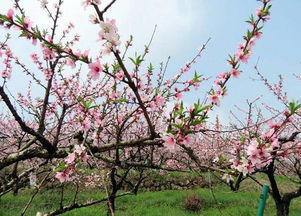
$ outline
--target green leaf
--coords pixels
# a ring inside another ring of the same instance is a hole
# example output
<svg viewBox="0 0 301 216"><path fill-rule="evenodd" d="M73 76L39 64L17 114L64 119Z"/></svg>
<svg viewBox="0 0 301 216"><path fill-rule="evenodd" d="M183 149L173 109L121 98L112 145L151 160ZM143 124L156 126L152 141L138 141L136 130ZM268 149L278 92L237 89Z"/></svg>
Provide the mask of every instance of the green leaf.
<svg viewBox="0 0 301 216"><path fill-rule="evenodd" d="M27 37L28 35L29 34L25 31L22 31L20 35L18 36L21 37Z"/></svg>
<svg viewBox="0 0 301 216"><path fill-rule="evenodd" d="M197 82L197 83L201 81L200 79L202 76L203 75L198 75L196 71L195 72L193 79L193 82Z"/></svg>
<svg viewBox="0 0 301 216"><path fill-rule="evenodd" d="M296 104L294 100L292 100L289 104L289 109L292 114L295 112L295 108Z"/></svg>
<svg viewBox="0 0 301 216"><path fill-rule="evenodd" d="M92 107L92 105L94 101L94 99L92 99L85 101L84 98L80 97L77 98L78 102L80 102L83 107L88 110L88 109L92 109L98 107L97 105L93 105Z"/></svg>
<svg viewBox="0 0 301 216"><path fill-rule="evenodd" d="M123 152L123 151L120 147L118 150L119 155L120 154L124 153Z"/></svg>
<svg viewBox="0 0 301 216"><path fill-rule="evenodd" d="M195 112L197 113L195 114L198 114L210 108L212 106L210 105L208 105L206 106L201 107L199 105L198 108Z"/></svg>
<svg viewBox="0 0 301 216"><path fill-rule="evenodd" d="M10 20L7 16L0 14L0 21L5 22L10 22Z"/></svg>
<svg viewBox="0 0 301 216"><path fill-rule="evenodd" d="M192 121L191 124L193 126L195 126L201 124L205 122L204 120L194 120L196 121Z"/></svg>
<svg viewBox="0 0 301 216"><path fill-rule="evenodd" d="M247 39L250 40L253 36L252 32L249 30L247 32Z"/></svg>
<svg viewBox="0 0 301 216"><path fill-rule="evenodd" d="M113 71L115 72L119 70L120 69L120 65L118 63L114 63L113 65L112 63Z"/></svg>
<svg viewBox="0 0 301 216"><path fill-rule="evenodd" d="M154 67L153 69L153 66L151 62L148 67L148 71L153 71Z"/></svg>
<svg viewBox="0 0 301 216"><path fill-rule="evenodd" d="M240 142L244 143L247 139L246 137L242 135L240 138Z"/></svg>
<svg viewBox="0 0 301 216"><path fill-rule="evenodd" d="M17 15L15 16L16 18L16 22L21 25L23 26L24 24L24 16L21 17Z"/></svg>
<svg viewBox="0 0 301 216"><path fill-rule="evenodd" d="M66 166L65 167L65 162L64 161L60 161L57 168L53 171L58 172L60 172L64 170L65 170Z"/></svg>
<svg viewBox="0 0 301 216"><path fill-rule="evenodd" d="M142 61L143 63L143 60L141 56L139 55L140 56L136 56L135 59L134 59L130 57L129 58L135 66L139 66L141 63Z"/></svg>
<svg viewBox="0 0 301 216"><path fill-rule="evenodd" d="M116 101L116 102L123 103L127 102L127 99L125 98L118 98Z"/></svg>
<svg viewBox="0 0 301 216"><path fill-rule="evenodd" d="M183 129L183 125L182 124L178 124L174 123L171 125L179 129Z"/></svg>

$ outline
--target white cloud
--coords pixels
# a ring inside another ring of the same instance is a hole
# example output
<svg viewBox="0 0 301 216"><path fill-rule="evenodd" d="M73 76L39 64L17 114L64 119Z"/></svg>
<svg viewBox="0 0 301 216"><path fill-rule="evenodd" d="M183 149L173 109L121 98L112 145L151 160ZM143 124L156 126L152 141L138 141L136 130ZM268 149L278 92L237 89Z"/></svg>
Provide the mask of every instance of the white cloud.
<svg viewBox="0 0 301 216"><path fill-rule="evenodd" d="M132 55L135 52L143 52L144 45L148 43L154 28L157 24L157 29L155 37L151 47L151 52L149 58L156 66L160 62L164 61L170 55L175 56L181 53L183 47L190 43L189 36L197 31L200 32L201 26L202 0L197 3L189 0L118 0L105 15L110 18L115 18L118 26L122 41L124 42L128 39L130 35L134 35L134 47L128 52ZM92 7L88 7L85 11L81 4L82 0L65 0L62 8L63 16L58 23L60 29L65 28L71 21L76 27L74 31L81 36L81 42L78 44L81 50L85 50L90 49L91 53L96 54L101 45L96 42L98 36L99 26L93 25L89 22L89 15L95 13ZM37 25L42 29L46 28L50 30L52 23L45 10L40 7L40 3L36 0L19 0L20 5L25 8L26 14ZM14 40L11 46L16 55L19 55L24 62L30 62L28 57L30 53L38 48L33 49L30 43L21 38L20 40ZM12 86L18 83L18 86L14 87L14 92L23 91L26 84L20 80L25 79L13 75L11 82ZM6 13L7 10L12 7L12 1L0 0L0 13ZM49 0L51 7L58 0ZM183 65L188 58L182 62L177 62L178 65ZM104 4L111 2L108 0L103 0ZM197 21L197 27L194 26Z"/></svg>
<svg viewBox="0 0 301 216"><path fill-rule="evenodd" d="M189 0L137 0L118 0L111 8L106 15L111 18L115 18L123 41L127 40L131 34L134 36L135 51L142 51L144 46L148 41L156 24L158 26L156 35L153 44L152 49L155 54L155 60L158 62L177 51L177 47L184 43L185 36L194 30L194 22L201 12L199 7L197 10L194 5L196 4ZM98 26L94 26L89 23L89 14L94 13L93 8L89 7L85 11L81 5L82 0L65 0L63 6L63 19L58 20L61 27L66 26L70 21L77 26L76 30L82 37L83 42L80 44L82 49L92 49L96 47L97 32L99 31ZM28 1L20 0L20 5L25 8L27 14L36 24L51 27L51 21L40 7L40 3L35 0ZM4 13L11 7L12 3L6 0L0 0L1 4L0 12ZM57 1L49 0L49 5L53 5ZM107 4L110 0L104 0L102 4Z"/></svg>

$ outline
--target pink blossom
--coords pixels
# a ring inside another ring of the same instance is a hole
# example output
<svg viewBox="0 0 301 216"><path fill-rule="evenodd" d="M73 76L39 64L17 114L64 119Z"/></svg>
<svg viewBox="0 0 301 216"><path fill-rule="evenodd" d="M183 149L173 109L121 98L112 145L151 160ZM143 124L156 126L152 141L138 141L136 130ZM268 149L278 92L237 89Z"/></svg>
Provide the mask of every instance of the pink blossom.
<svg viewBox="0 0 301 216"><path fill-rule="evenodd" d="M182 143L183 144L187 146L191 145L194 139L194 136L192 134L188 134L190 135L187 135L183 138Z"/></svg>
<svg viewBox="0 0 301 216"><path fill-rule="evenodd" d="M32 45L36 46L37 42L37 39L36 38L32 38Z"/></svg>
<svg viewBox="0 0 301 216"><path fill-rule="evenodd" d="M208 97L209 101L210 99L212 103L218 106L219 106L220 103L219 96L218 96L214 94L210 95Z"/></svg>
<svg viewBox="0 0 301 216"><path fill-rule="evenodd" d="M91 4L92 3L99 5L101 4L101 0L84 0L82 3L82 4L84 7L85 8Z"/></svg>
<svg viewBox="0 0 301 216"><path fill-rule="evenodd" d="M86 163L88 159L87 154L86 153L82 153L81 156L82 161Z"/></svg>
<svg viewBox="0 0 301 216"><path fill-rule="evenodd" d="M259 144L256 139L253 139L250 144L247 151L249 157L248 157L252 164L257 168L258 168L265 166L268 162L269 164L269 159L270 155L268 151L267 150L266 145L260 145L259 147Z"/></svg>
<svg viewBox="0 0 301 216"><path fill-rule="evenodd" d="M256 42L256 39L254 38L253 38L248 42L250 43L248 44L250 49L252 47L255 46Z"/></svg>
<svg viewBox="0 0 301 216"><path fill-rule="evenodd" d="M290 115L290 111L289 110L285 110L284 113L285 116L289 116Z"/></svg>
<svg viewBox="0 0 301 216"><path fill-rule="evenodd" d="M240 50L243 50L245 46L245 44L244 43L240 43L238 46L239 51Z"/></svg>
<svg viewBox="0 0 301 216"><path fill-rule="evenodd" d="M275 139L275 137L273 137L274 131L274 129L270 130L270 131L266 133L261 135L260 138L266 141L267 142L268 142Z"/></svg>
<svg viewBox="0 0 301 216"><path fill-rule="evenodd" d="M195 89L196 90L199 88L200 84L201 83L196 82L195 81L193 85Z"/></svg>
<svg viewBox="0 0 301 216"><path fill-rule="evenodd" d="M255 153L256 155L258 151L258 145L259 145L256 139L254 139L250 142L250 146L249 144L247 151L248 155L251 155Z"/></svg>
<svg viewBox="0 0 301 216"><path fill-rule="evenodd" d="M257 40L261 38L262 34L261 32L256 32L254 36L255 39Z"/></svg>
<svg viewBox="0 0 301 216"><path fill-rule="evenodd" d="M231 73L231 76L235 77L233 78L238 78L239 74L240 76L240 71L237 69L232 69L230 73Z"/></svg>
<svg viewBox="0 0 301 216"><path fill-rule="evenodd" d="M254 172L254 168L253 164L246 159L244 158L242 158L241 161L235 160L233 161L232 168L236 169L237 170L242 173L243 173L244 177L245 176L249 173L250 173Z"/></svg>
<svg viewBox="0 0 301 216"><path fill-rule="evenodd" d="M259 155L260 157L263 161L267 159L270 155L267 150L265 146L262 146L259 152Z"/></svg>
<svg viewBox="0 0 301 216"><path fill-rule="evenodd" d="M201 129L201 127L205 126L203 124L199 124L194 126L194 131L197 132Z"/></svg>
<svg viewBox="0 0 301 216"><path fill-rule="evenodd" d="M116 73L116 78L119 80L123 80L124 75L122 71L118 71L120 72Z"/></svg>
<svg viewBox="0 0 301 216"><path fill-rule="evenodd" d="M238 50L235 54L235 55L239 61L244 62L242 63L247 63L249 58L250 58L251 54L251 52L249 49L246 54L243 50Z"/></svg>
<svg viewBox="0 0 301 216"><path fill-rule="evenodd" d="M109 98L111 99L115 99L118 98L119 94L117 92L113 91L109 94Z"/></svg>
<svg viewBox="0 0 301 216"><path fill-rule="evenodd" d="M223 89L219 89L216 91L216 95L220 97L223 97L224 93Z"/></svg>
<svg viewBox="0 0 301 216"><path fill-rule="evenodd" d="M174 152L176 147L176 140L174 136L172 135L165 135L167 136L163 136L164 145L169 151Z"/></svg>
<svg viewBox="0 0 301 216"><path fill-rule="evenodd" d="M257 10L256 8L256 15L259 17L263 16L262 15L262 8L258 8Z"/></svg>
<svg viewBox="0 0 301 216"><path fill-rule="evenodd" d="M191 113L193 113L195 108L193 104L191 106L190 104L189 111Z"/></svg>
<svg viewBox="0 0 301 216"><path fill-rule="evenodd" d="M174 167L175 165L175 161L171 159L170 159L166 161L166 164L170 167Z"/></svg>
<svg viewBox="0 0 301 216"><path fill-rule="evenodd" d="M111 19L106 19L106 21L102 21L101 20L100 25L102 29L99 33L99 40L103 40L112 41L112 40L116 39L118 28L116 26L116 21L115 19L109 20Z"/></svg>
<svg viewBox="0 0 301 216"><path fill-rule="evenodd" d="M90 129L91 125L91 123L89 119L85 119L82 123L82 127L84 131L88 131Z"/></svg>
<svg viewBox="0 0 301 216"><path fill-rule="evenodd" d="M12 54L11 48L10 50L9 48L5 50L5 55L8 57L12 57L13 53Z"/></svg>
<svg viewBox="0 0 301 216"><path fill-rule="evenodd" d="M183 96L183 94L179 92L178 92L174 95L177 100L181 99Z"/></svg>
<svg viewBox="0 0 301 216"><path fill-rule="evenodd" d="M281 92L281 86L279 84L275 84L274 86L274 90L276 94L280 94Z"/></svg>
<svg viewBox="0 0 301 216"><path fill-rule="evenodd" d="M11 75L11 71L6 69L5 68L2 72L2 77L5 78L6 78L10 79Z"/></svg>
<svg viewBox="0 0 301 216"><path fill-rule="evenodd" d="M55 52L51 49L46 47L42 47L43 57L44 55L44 60L51 60L55 58Z"/></svg>
<svg viewBox="0 0 301 216"><path fill-rule="evenodd" d="M52 73L51 69L45 69L44 72L45 79L48 80L51 78L52 74Z"/></svg>
<svg viewBox="0 0 301 216"><path fill-rule="evenodd" d="M249 173L253 173L255 171L254 167L252 163L249 162L245 164L243 170L243 174L245 175Z"/></svg>
<svg viewBox="0 0 301 216"><path fill-rule="evenodd" d="M278 139L275 139L271 144L272 148L279 148L280 147Z"/></svg>
<svg viewBox="0 0 301 216"><path fill-rule="evenodd" d="M157 106L159 107L164 105L165 104L165 100L162 96L158 95L154 97L154 100Z"/></svg>
<svg viewBox="0 0 301 216"><path fill-rule="evenodd" d="M58 180L62 183L68 180L66 179L69 177L67 177L65 172L57 172L55 176Z"/></svg>
<svg viewBox="0 0 301 216"><path fill-rule="evenodd" d="M25 17L24 20L24 27L29 30L30 30L32 26L32 21L28 18L30 17Z"/></svg>
<svg viewBox="0 0 301 216"><path fill-rule="evenodd" d="M120 39L120 37L117 32L118 32L118 29L116 25L116 21L114 19L110 20L111 19L106 19L106 21L102 21L101 20L100 25L102 29L99 33L99 40L105 40L108 42L103 45L105 49L102 52L106 54L108 54L113 50L117 51L116 50L116 49L120 44L121 43L119 39Z"/></svg>
<svg viewBox="0 0 301 216"><path fill-rule="evenodd" d="M99 60L95 61L97 62L91 63L88 65L89 69L90 69L89 74L91 76L93 80L97 80L99 78L100 74L103 70L102 65L101 65Z"/></svg>
<svg viewBox="0 0 301 216"><path fill-rule="evenodd" d="M66 60L66 64L72 68L75 68L76 66L75 61L73 59L67 58Z"/></svg>
<svg viewBox="0 0 301 216"><path fill-rule="evenodd" d="M85 50L81 55L81 57L86 58L88 58L90 50L89 52L89 50Z"/></svg>
<svg viewBox="0 0 301 216"><path fill-rule="evenodd" d="M217 78L214 82L214 86L217 86L222 85L223 81L224 80L218 79Z"/></svg>
<svg viewBox="0 0 301 216"><path fill-rule="evenodd" d="M75 51L73 54L77 57L80 58L81 57L81 53L79 51ZM68 52L68 51L67 50L67 52Z"/></svg>
<svg viewBox="0 0 301 216"><path fill-rule="evenodd" d="M148 101L149 99L149 95L145 94L141 94L140 97L141 95L141 100L144 101Z"/></svg>
<svg viewBox="0 0 301 216"><path fill-rule="evenodd" d="M30 57L31 57L33 61L37 61L39 58L37 54L36 53L32 53L31 55L30 53Z"/></svg>
<svg viewBox="0 0 301 216"><path fill-rule="evenodd" d="M76 161L76 157L77 157L75 152L74 152L70 154L69 154L66 160L66 163L70 165L70 164L74 163L75 159Z"/></svg>
<svg viewBox="0 0 301 216"><path fill-rule="evenodd" d="M14 10L13 9L9 9L7 13L8 20L9 19L13 19L14 14Z"/></svg>
<svg viewBox="0 0 301 216"><path fill-rule="evenodd" d="M237 168L239 165L239 161L237 160L233 160L232 162L232 166L233 168Z"/></svg>
<svg viewBox="0 0 301 216"><path fill-rule="evenodd" d="M78 154L79 155L80 155L86 151L86 147L82 144L80 145L75 145L75 147L73 148L75 148L74 152Z"/></svg>
<svg viewBox="0 0 301 216"><path fill-rule="evenodd" d="M65 182L73 180L72 179L72 177L71 176L75 170L73 169L65 169L65 170L61 172L57 172L55 176L61 183Z"/></svg>
<svg viewBox="0 0 301 216"><path fill-rule="evenodd" d="M263 22L265 22L271 19L269 18L271 17L267 16L262 18Z"/></svg>
<svg viewBox="0 0 301 216"><path fill-rule="evenodd" d="M136 78L136 74L134 72L130 74L131 78Z"/></svg>
<svg viewBox="0 0 301 216"><path fill-rule="evenodd" d="M86 0L82 2L82 4L84 7L85 8L91 4L91 0Z"/></svg>
<svg viewBox="0 0 301 216"><path fill-rule="evenodd" d="M219 73L218 78L222 79L226 79L228 76L227 72L224 72L220 74Z"/></svg>
<svg viewBox="0 0 301 216"><path fill-rule="evenodd" d="M268 123L270 129L275 129L275 130L281 127L281 123L277 123L270 121Z"/></svg>

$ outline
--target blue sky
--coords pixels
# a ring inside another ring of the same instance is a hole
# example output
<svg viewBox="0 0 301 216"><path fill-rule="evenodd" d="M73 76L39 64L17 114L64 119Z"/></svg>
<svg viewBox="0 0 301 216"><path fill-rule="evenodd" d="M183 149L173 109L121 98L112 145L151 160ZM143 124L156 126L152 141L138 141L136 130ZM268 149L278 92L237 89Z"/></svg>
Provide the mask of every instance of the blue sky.
<svg viewBox="0 0 301 216"><path fill-rule="evenodd" d="M106 15L116 19L123 40L127 39L130 33L134 35L134 46L131 53L143 51L143 45L147 43L155 25L158 25L157 31L148 60L158 67L159 63L166 60L171 55L168 71L169 77L179 70L182 66L194 56L200 46L210 37L212 38L202 57L191 71L196 70L208 77L213 77L206 85L202 85L198 91L185 98L187 104L194 102L198 97L203 98L216 75L230 69L226 62L228 54L232 54L236 49L249 25L244 22L261 4L255 0L119 0ZM299 95L301 83L294 78L292 74L301 75L301 44L300 40L301 36L301 0L274 0L272 9L271 20L265 25L263 38L256 45L252 58L247 65L242 65L243 73L239 79L234 79L230 81L228 96L223 99L220 107L215 108L214 114L219 114L223 121L227 122L229 110L235 110L234 105L246 107L246 98L251 100L262 94L263 96L261 101L281 107L279 103L266 89L262 83L251 81L249 77L258 78L253 67L260 56L259 69L272 82L277 82L278 74L283 74L285 81L285 88L289 94L289 98L301 99ZM82 49L93 49L97 35L98 29L94 26L88 24L88 17L92 10L88 9L84 11L80 5L81 1L77 0L65 0L65 12L60 24L64 25L71 21L77 25L76 31L83 37ZM48 19L40 10L37 1L19 0L24 7L29 10L28 14L36 24L48 25ZM24 60L28 60L27 56L32 52L30 44L18 39L12 46L15 53L19 53ZM11 79L11 84L16 90L24 88L21 79L15 76ZM5 13L11 4L9 0L0 0L0 12ZM0 29L1 34L5 31Z"/></svg>

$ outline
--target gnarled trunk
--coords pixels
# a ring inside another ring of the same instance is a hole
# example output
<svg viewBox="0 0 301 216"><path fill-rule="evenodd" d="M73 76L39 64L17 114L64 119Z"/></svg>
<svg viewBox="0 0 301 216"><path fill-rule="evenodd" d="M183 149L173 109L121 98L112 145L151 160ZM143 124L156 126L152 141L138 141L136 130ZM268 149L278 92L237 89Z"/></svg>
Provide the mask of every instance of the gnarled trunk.
<svg viewBox="0 0 301 216"><path fill-rule="evenodd" d="M288 201L283 201L279 202L275 201L277 212L277 216L287 216L289 215L289 211L290 201L286 202Z"/></svg>

